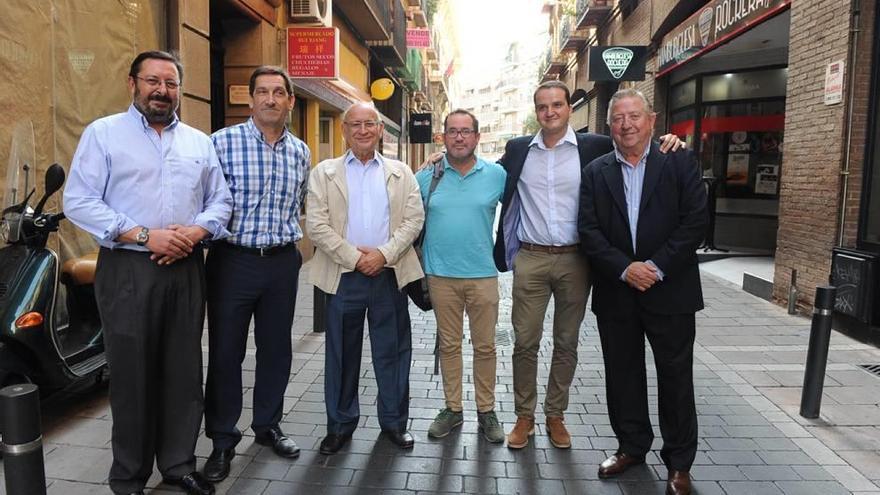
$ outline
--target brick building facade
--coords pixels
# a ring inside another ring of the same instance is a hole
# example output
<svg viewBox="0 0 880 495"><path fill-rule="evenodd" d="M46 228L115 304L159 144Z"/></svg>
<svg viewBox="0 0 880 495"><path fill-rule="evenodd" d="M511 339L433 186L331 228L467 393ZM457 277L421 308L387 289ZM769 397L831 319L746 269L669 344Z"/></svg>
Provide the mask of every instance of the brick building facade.
<svg viewBox="0 0 880 495"><path fill-rule="evenodd" d="M705 176L714 176L718 185L716 241L741 252L775 256L772 299L786 305L793 270L797 271L798 307L810 308L815 287L829 283L834 248L857 249L868 258L880 254L880 244L874 231L880 231L880 165L872 166L874 156L880 156L876 118L879 81L875 32L878 22L876 0L830 2L819 0L764 0L757 2L730 0L579 0L546 3L551 16L552 55L544 77L561 79L579 92L572 119L578 129L604 133L608 97L619 87L636 87L652 100L658 113L657 134L673 131L685 138L698 155ZM590 47L646 45L645 80L592 82L588 68ZM837 103L825 102L826 74L831 63L843 61L842 95ZM863 338L880 342L880 312L874 307L875 318L862 317ZM877 280L861 282L869 292L859 292L870 313L880 295Z"/></svg>

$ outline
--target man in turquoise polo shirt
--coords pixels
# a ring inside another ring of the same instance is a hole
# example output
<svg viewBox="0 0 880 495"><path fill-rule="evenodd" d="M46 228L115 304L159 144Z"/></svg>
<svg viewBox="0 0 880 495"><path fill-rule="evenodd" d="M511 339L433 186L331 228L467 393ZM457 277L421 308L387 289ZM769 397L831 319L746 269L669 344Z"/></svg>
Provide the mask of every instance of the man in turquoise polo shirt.
<svg viewBox="0 0 880 495"><path fill-rule="evenodd" d="M480 431L489 442L502 443L505 435L494 411L495 402L494 389L496 374L495 330L498 314L499 297L497 273L492 254L494 240L492 232L496 210L505 186L506 172L500 165L482 160L474 154L480 136L477 118L470 112L459 109L451 112L444 121L444 141L447 153L439 165L443 167L442 177L428 200L434 167L429 167L416 174L423 200L427 203L423 252L424 266L438 327L439 353L446 405L429 428L428 435L433 438L444 437L463 423L462 388L462 354L463 314L467 312L473 348L473 378Z"/></svg>

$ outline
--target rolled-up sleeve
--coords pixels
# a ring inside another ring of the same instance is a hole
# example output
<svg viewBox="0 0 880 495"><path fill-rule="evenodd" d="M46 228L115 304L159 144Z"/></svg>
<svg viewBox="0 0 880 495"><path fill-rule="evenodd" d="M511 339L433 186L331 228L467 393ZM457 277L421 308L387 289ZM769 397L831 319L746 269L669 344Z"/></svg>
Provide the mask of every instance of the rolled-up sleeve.
<svg viewBox="0 0 880 495"><path fill-rule="evenodd" d="M70 174L63 193L63 207L66 217L79 227L106 244L115 245L115 239L121 234L136 227L137 223L129 217L110 208L104 200L104 194L108 182L110 170L109 162L101 134L103 130L100 124L95 123L86 128L81 138L70 167Z"/></svg>
<svg viewBox="0 0 880 495"><path fill-rule="evenodd" d="M205 185L204 198L204 210L195 217L194 223L210 232L212 240L221 239L231 235L227 228L232 213L233 199L224 175L217 155L212 145L210 155Z"/></svg>

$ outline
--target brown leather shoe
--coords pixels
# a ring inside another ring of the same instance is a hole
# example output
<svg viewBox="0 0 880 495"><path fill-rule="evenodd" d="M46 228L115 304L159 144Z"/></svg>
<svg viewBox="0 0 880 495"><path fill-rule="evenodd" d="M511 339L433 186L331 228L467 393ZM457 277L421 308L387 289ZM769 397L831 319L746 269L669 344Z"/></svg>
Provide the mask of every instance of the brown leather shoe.
<svg viewBox="0 0 880 495"><path fill-rule="evenodd" d="M562 449L567 449L571 447L571 437L565 426L564 420L562 416L546 417L546 428L552 445L557 448Z"/></svg>
<svg viewBox="0 0 880 495"><path fill-rule="evenodd" d="M534 435L534 417L517 417L517 420L513 428L507 437L507 447L510 449L523 449L528 443L528 437Z"/></svg>
<svg viewBox="0 0 880 495"><path fill-rule="evenodd" d="M645 463L644 458L640 458L624 453L616 453L601 463L598 470L598 478L609 478L620 474L624 472L632 466Z"/></svg>
<svg viewBox="0 0 880 495"><path fill-rule="evenodd" d="M669 470L668 478L666 488L666 495L691 495L691 484L689 472L683 471Z"/></svg>

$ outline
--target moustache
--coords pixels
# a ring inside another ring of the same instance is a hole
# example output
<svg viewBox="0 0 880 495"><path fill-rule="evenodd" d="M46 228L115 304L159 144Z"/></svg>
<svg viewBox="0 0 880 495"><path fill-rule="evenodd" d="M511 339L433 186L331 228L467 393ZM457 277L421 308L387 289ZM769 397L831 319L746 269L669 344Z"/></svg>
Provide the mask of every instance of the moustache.
<svg viewBox="0 0 880 495"><path fill-rule="evenodd" d="M168 103L168 104L172 103L172 100L166 95L158 94L154 94L149 96L148 100L151 101L158 101Z"/></svg>

